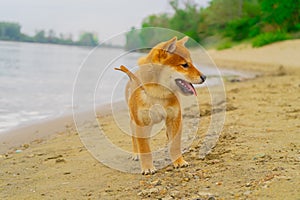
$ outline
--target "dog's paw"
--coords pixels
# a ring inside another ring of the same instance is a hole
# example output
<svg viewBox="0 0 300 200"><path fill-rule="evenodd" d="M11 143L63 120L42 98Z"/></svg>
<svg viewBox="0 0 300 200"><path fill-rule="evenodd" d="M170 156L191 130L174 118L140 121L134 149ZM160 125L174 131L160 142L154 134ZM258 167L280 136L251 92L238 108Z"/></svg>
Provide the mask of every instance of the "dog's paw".
<svg viewBox="0 0 300 200"><path fill-rule="evenodd" d="M188 167L189 165L190 164L183 159L184 158L180 158L175 161L173 163L174 168L179 168Z"/></svg>
<svg viewBox="0 0 300 200"><path fill-rule="evenodd" d="M153 167L149 169L143 169L142 171L142 175L147 175L151 174L151 175L156 173L157 171L158 170L154 167Z"/></svg>
<svg viewBox="0 0 300 200"><path fill-rule="evenodd" d="M140 160L139 159L139 155L134 153L131 155L131 160L136 161Z"/></svg>

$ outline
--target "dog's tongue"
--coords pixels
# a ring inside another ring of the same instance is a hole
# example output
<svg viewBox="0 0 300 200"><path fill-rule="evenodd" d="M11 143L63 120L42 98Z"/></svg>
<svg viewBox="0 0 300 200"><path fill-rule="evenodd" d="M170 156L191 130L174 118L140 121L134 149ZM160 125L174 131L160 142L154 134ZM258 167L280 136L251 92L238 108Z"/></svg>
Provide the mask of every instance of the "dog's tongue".
<svg viewBox="0 0 300 200"><path fill-rule="evenodd" d="M182 79L176 79L176 81L175 79L176 83L183 92L187 94L192 94L196 96L197 96L196 90L195 89L192 84Z"/></svg>
<svg viewBox="0 0 300 200"><path fill-rule="evenodd" d="M191 83L187 83L187 85L189 88L193 93L193 95L197 96L196 90L195 89Z"/></svg>

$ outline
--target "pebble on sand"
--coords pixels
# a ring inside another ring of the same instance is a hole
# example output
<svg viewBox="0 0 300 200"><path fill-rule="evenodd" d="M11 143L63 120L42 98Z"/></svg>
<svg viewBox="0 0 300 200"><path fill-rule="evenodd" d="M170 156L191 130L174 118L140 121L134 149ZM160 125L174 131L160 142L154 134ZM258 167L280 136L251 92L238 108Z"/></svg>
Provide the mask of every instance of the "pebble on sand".
<svg viewBox="0 0 300 200"><path fill-rule="evenodd" d="M22 153L22 150L19 149L14 152L16 153Z"/></svg>

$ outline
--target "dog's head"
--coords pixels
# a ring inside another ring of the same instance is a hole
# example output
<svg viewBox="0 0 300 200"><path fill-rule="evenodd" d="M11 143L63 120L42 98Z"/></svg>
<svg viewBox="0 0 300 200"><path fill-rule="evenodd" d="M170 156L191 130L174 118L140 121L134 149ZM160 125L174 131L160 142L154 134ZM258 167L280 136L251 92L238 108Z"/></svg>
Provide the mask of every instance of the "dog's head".
<svg viewBox="0 0 300 200"><path fill-rule="evenodd" d="M188 37L185 37L178 41L176 36L170 40L165 42L160 43L151 50L148 55L140 59L139 60L139 66L146 66L150 64L155 67L155 71L160 71L156 75L155 81L169 88L174 91L178 91L185 95L196 95L196 92L192 84L200 84L204 82L206 78L193 64L191 58L189 50L185 47L185 43L188 41Z"/></svg>

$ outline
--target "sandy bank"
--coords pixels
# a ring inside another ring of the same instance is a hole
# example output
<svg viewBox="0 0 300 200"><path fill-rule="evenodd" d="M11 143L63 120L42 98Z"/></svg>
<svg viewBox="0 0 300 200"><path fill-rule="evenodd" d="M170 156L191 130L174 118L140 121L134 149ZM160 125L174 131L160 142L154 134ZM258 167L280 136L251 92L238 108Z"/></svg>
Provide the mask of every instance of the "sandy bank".
<svg viewBox="0 0 300 200"><path fill-rule="evenodd" d="M265 72L265 73L272 72L277 69L282 68L290 72L294 72L298 73L300 65L299 64L300 59L299 56L300 44L300 40L288 40L290 41L285 41L271 44L260 48L251 48L250 44L246 45L240 45L233 48L221 51L213 50L208 51L209 54L213 59L219 67L224 67L241 70Z"/></svg>

